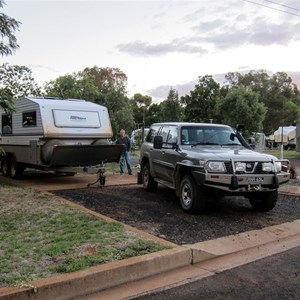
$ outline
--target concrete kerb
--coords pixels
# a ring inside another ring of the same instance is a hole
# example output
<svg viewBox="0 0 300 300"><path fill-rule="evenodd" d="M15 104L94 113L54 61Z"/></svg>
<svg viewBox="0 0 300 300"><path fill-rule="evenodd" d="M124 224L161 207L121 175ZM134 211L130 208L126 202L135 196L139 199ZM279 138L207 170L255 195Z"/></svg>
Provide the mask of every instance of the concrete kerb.
<svg viewBox="0 0 300 300"><path fill-rule="evenodd" d="M125 283L141 279L175 269L191 264L191 254L190 249L182 247L166 250L155 253L138 257L134 257L129 259L90 268L85 270L72 273L61 276L57 276L46 279L37 280L31 283L36 289L31 288L4 288L0 289L0 299L5 300L25 299L61 300L70 299L93 293Z"/></svg>
<svg viewBox="0 0 300 300"><path fill-rule="evenodd" d="M192 251L192 263L195 264L203 261L244 251L248 251L250 249L258 249L262 247L272 247L277 246L282 247L282 251L287 249L285 242L291 239L298 239L300 245L300 220L296 220L294 221L272 226L257 230L250 231L206 241L190 245L185 246Z"/></svg>
<svg viewBox="0 0 300 300"><path fill-rule="evenodd" d="M178 246L172 249L165 250L150 254L90 268L85 270L63 275L56 276L31 282L32 288L0 288L0 300L40 299L47 300L53 299L62 300L74 298L97 292L141 279L150 277L155 275L174 270L180 271L180 268L201 262L206 262L209 264L216 259L245 251L249 251L255 252L267 245L270 249L268 256L275 252L270 248L274 247L277 253L288 249L295 246L288 241L293 241L300 245L300 220L286 223L265 228L261 230L256 230L202 242L190 245Z"/></svg>
<svg viewBox="0 0 300 300"><path fill-rule="evenodd" d="M300 186L295 186L287 184L280 186L278 190L279 194L294 196L300 196Z"/></svg>

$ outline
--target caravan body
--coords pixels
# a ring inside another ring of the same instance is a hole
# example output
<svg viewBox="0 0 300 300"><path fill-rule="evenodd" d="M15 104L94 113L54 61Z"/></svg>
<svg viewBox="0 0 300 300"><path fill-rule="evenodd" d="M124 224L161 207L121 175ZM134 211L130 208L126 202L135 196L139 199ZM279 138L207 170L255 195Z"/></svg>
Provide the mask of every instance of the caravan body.
<svg viewBox="0 0 300 300"><path fill-rule="evenodd" d="M111 138L113 134L107 108L97 104L83 100L75 99L68 99L62 100L51 98L42 98L24 97L15 101L15 112L10 113L0 110L1 135L0 140L0 146L6 152L2 159L2 167L5 169L3 173L7 172L14 176L16 171L22 171L25 167L50 168L58 170L63 167L84 167L91 166L106 162L118 161L122 150L120 146L109 144L106 139Z"/></svg>
<svg viewBox="0 0 300 300"><path fill-rule="evenodd" d="M284 127L279 127L274 133L274 139L276 143L287 143L296 138L296 126L282 126Z"/></svg>
<svg viewBox="0 0 300 300"><path fill-rule="evenodd" d="M274 139L276 143L282 143L283 146L285 150L294 149L296 148L296 126L282 126L284 127L279 127L274 133Z"/></svg>

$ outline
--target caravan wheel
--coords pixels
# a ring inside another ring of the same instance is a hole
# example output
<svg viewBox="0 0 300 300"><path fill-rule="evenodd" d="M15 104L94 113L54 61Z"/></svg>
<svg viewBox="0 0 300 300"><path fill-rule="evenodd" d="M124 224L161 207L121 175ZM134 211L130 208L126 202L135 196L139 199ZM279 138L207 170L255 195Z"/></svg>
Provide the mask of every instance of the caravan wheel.
<svg viewBox="0 0 300 300"><path fill-rule="evenodd" d="M10 162L10 177L13 178L18 179L16 178L21 178L23 174L25 168L24 167L22 164L18 163L14 157L11 157Z"/></svg>
<svg viewBox="0 0 300 300"><path fill-rule="evenodd" d="M2 159L2 172L4 176L9 177L10 175L10 160L8 156L6 155L4 155Z"/></svg>

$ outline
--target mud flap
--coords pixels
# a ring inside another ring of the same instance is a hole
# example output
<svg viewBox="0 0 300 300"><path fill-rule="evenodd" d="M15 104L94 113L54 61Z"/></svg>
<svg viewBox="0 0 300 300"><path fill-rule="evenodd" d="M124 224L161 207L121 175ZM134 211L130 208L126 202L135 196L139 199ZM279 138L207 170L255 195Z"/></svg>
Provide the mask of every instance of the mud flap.
<svg viewBox="0 0 300 300"><path fill-rule="evenodd" d="M238 188L238 181L236 176L234 176L236 175L232 176L230 188L232 190L237 190Z"/></svg>
<svg viewBox="0 0 300 300"><path fill-rule="evenodd" d="M277 176L275 174L272 181L272 188L274 189L278 189L279 187L279 181Z"/></svg>
<svg viewBox="0 0 300 300"><path fill-rule="evenodd" d="M119 162L123 149L124 145L118 145L112 144L114 145L59 145L53 148L53 151L50 163L50 167L65 166L92 166L104 163L113 162Z"/></svg>
<svg viewBox="0 0 300 300"><path fill-rule="evenodd" d="M137 174L137 184L142 184L143 183L142 178L142 174L143 173L139 172Z"/></svg>

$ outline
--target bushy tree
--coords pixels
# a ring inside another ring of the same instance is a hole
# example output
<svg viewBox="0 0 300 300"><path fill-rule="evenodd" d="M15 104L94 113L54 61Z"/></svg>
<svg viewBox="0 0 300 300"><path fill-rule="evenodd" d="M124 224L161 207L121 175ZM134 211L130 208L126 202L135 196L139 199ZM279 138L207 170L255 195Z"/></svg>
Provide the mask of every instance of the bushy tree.
<svg viewBox="0 0 300 300"><path fill-rule="evenodd" d="M300 102L300 95L297 86L293 83L291 78L285 72L278 72L270 76L265 70L260 70L258 71L251 71L245 74L241 74L237 72L233 73L229 73L225 76L226 80L223 90L229 91L231 88L244 86L250 88L259 95L259 99L268 109L263 124L264 133L270 134L274 132L279 126L292 124L299 119L300 110L299 106Z"/></svg>
<svg viewBox="0 0 300 300"><path fill-rule="evenodd" d="M215 123L219 119L217 111L216 103L220 97L220 85L214 80L212 76L207 75L203 77L199 76L199 81L194 90L190 91L190 95L188 95L181 97L181 101L183 105L184 109L184 120L192 122L206 122L209 120L213 120Z"/></svg>
<svg viewBox="0 0 300 300"><path fill-rule="evenodd" d="M171 88L168 95L167 99L160 103L160 107L161 119L164 121L168 122L173 121L182 121L183 119L183 110L180 103L178 93L175 89Z"/></svg>
<svg viewBox="0 0 300 300"><path fill-rule="evenodd" d="M83 74L88 75L92 79L97 91L97 97L93 100L97 103L104 105L108 108L113 129L115 136L116 136L121 128L125 129L129 133L134 127L135 121L134 123L133 113L131 108L129 99L127 96L127 75L117 68L102 68L95 66L92 68L86 68L83 70ZM124 123L126 119L126 126L122 126Z"/></svg>
<svg viewBox="0 0 300 300"><path fill-rule="evenodd" d="M36 84L34 79L32 76L32 70L25 66L12 65L8 65L7 63L0 66L0 88L3 92L0 94L4 95L10 99L17 99L24 96L33 96L40 95L41 91L40 87Z"/></svg>
<svg viewBox="0 0 300 300"><path fill-rule="evenodd" d="M58 97L62 99L70 98L90 100L93 101L97 98L98 92L91 77L85 75L81 72L70 74L62 76L45 84L45 94L48 96Z"/></svg>
<svg viewBox="0 0 300 300"><path fill-rule="evenodd" d="M136 126L137 124L139 125L143 123L144 120L146 124L146 117L148 114L148 109L152 102L152 98L151 97L147 95L143 95L139 93L136 93L131 100L130 103L131 106L133 111L134 119Z"/></svg>
<svg viewBox="0 0 300 300"><path fill-rule="evenodd" d="M0 13L0 52L1 56L3 56L12 55L17 48L19 48L15 34L16 31L18 30L21 23L1 12ZM5 2L2 0L0 0L0 9L2 9Z"/></svg>
<svg viewBox="0 0 300 300"><path fill-rule="evenodd" d="M151 104L146 113L145 120L145 127L150 127L151 124L159 122L162 122L161 113L161 108L159 104L154 103L152 104Z"/></svg>
<svg viewBox="0 0 300 300"><path fill-rule="evenodd" d="M241 87L231 88L228 92L225 98L218 102L218 108L222 117L222 122L226 124L230 125L235 128L237 124L241 124L245 126L245 129L249 136L253 132L257 132L261 131L264 118L267 110L263 103L260 102L258 93L254 92L249 88Z"/></svg>
<svg viewBox="0 0 300 300"><path fill-rule="evenodd" d="M12 55L19 46L16 38L15 33L18 29L21 23L1 12L0 13L0 55L3 56ZM6 86L2 75L6 68L6 65L3 65L1 68L0 88L0 107L1 107L8 111L12 111L14 108L13 100L14 96L14 90L10 86ZM0 9L2 9L5 2L2 0L0 0Z"/></svg>

